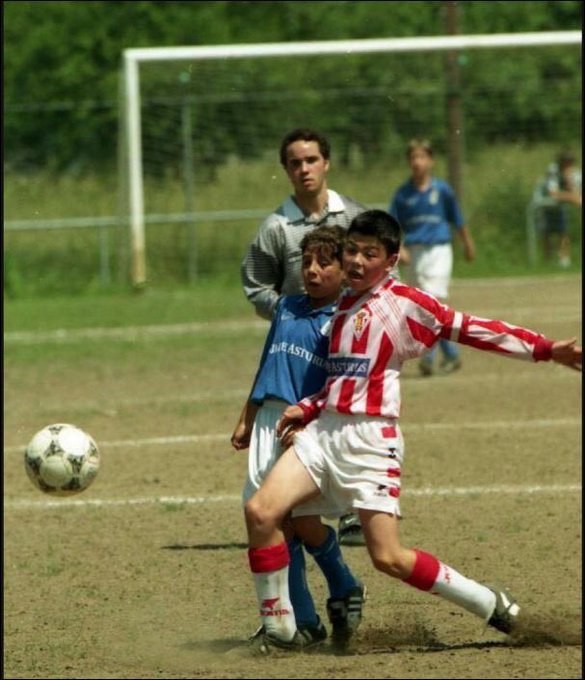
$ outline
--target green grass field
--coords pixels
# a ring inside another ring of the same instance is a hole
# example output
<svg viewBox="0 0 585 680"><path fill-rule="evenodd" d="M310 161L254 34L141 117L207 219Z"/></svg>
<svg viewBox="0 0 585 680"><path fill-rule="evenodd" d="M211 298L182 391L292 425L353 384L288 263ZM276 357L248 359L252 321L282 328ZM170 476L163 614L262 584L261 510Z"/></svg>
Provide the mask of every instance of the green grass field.
<svg viewBox="0 0 585 680"><path fill-rule="evenodd" d="M462 277L548 274L557 270L556 262L543 263L539 249L535 265L528 263L526 235L526 207L536 181L557 151L550 145L495 147L470 155L465 165L463 209L477 246L477 260L471 265L462 261L460 249L455 247L455 276ZM5 294L12 298L116 291L126 288L129 277L128 233L126 228L119 226L102 228L5 231ZM116 173L105 176L59 177L43 174L16 177L6 174L4 190L5 220L119 216L121 203ZM274 158L252 163L228 163L219 169L216 179L195 186L195 208L199 211L248 209L273 210L290 191L288 180ZM260 219L243 219L239 221L201 222L195 228L195 260L199 278L194 284L227 282L237 286L239 265L248 244L258 229ZM148 286L155 289L183 285L188 282L189 260L189 236L185 225L148 225L146 229ZM332 166L328 185L370 206L386 206L393 191L407 177L408 171L404 158L348 169ZM146 180L147 213L183 212L184 206L181 183L175 179ZM571 209L572 272L580 272L582 233L580 211ZM435 169L437 176L446 177L445 158L437 157ZM106 267L110 283L104 282Z"/></svg>
<svg viewBox="0 0 585 680"><path fill-rule="evenodd" d="M558 366L515 361L462 347L464 368L453 376L420 379L414 361L404 367L402 425L406 441L402 535L405 544L428 550L474 579L503 582L520 600L527 614L525 634L512 640L485 628L482 622L437 597L429 597L375 572L363 548L347 548L345 558L370 589L362 626L350 655L334 656L328 646L316 654L275 660L228 662L222 652L244 640L257 626L255 595L247 565L240 495L246 468L246 453L233 452L228 441L253 378L267 328L235 289L202 289L5 301L4 360L4 675L10 678L578 678L582 677L581 621L582 549L581 375ZM581 334L581 278L573 274L547 277L454 281L451 302L455 308L533 328L557 339ZM73 422L95 436L103 457L101 471L90 489L70 499L50 499L31 486L23 467L23 446L38 429L52 422ZM323 617L327 587L310 561L308 579Z"/></svg>

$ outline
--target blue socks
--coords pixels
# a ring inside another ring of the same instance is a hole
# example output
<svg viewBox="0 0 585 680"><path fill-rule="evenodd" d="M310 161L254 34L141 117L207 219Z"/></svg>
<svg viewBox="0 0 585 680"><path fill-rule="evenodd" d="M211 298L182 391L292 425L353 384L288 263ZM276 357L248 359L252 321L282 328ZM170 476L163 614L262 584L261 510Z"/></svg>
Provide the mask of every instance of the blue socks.
<svg viewBox="0 0 585 680"><path fill-rule="evenodd" d="M316 612L314 602L306 581L306 566L302 543L296 538L293 539L287 542L289 551L290 558L288 580L289 578L289 593L295 616L297 627L306 626L318 626L319 618Z"/></svg>
<svg viewBox="0 0 585 680"><path fill-rule="evenodd" d="M344 561L337 538L335 530L331 526L327 526L328 536L324 543L320 546L316 547L312 547L305 545L307 552L312 555L325 577L327 581L331 597L336 599L345 597L350 589L360 585L351 572L348 566Z"/></svg>
<svg viewBox="0 0 585 680"><path fill-rule="evenodd" d="M440 338L438 342L434 344L432 348L421 357L422 361L432 364L436 355L437 349L440 346L443 356L447 359L455 359L459 357L459 351L457 344L443 338Z"/></svg>
<svg viewBox="0 0 585 680"><path fill-rule="evenodd" d="M454 359L458 358L459 354L458 348L456 344L443 338L439 338L439 344L443 353L446 358L450 359Z"/></svg>
<svg viewBox="0 0 585 680"><path fill-rule="evenodd" d="M326 579L330 593L331 598L340 599L345 597L350 589L360 585L351 572L342 555L335 530L330 526L326 526L328 534L324 543L317 547L304 546L308 553L312 555ZM287 542L290 556L289 571L289 593L295 616L297 627L306 626L317 626L319 622L313 599L308 587L306 577L306 566L302 542L296 537Z"/></svg>

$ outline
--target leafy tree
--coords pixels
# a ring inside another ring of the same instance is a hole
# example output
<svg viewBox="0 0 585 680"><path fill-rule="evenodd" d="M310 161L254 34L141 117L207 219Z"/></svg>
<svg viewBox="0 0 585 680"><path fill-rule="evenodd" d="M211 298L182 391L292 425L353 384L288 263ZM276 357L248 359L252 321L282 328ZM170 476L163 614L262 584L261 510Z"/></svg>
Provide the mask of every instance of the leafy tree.
<svg viewBox="0 0 585 680"><path fill-rule="evenodd" d="M316 2L136 1L5 1L4 6L4 72L5 158L8 165L19 170L41 167L75 170L112 166L117 153L119 72L122 51L127 47L346 39L438 35L444 32L444 2ZM579 125L580 107L574 95L566 130L553 124L567 108L565 97L580 89L580 62L561 49L553 58L516 55L501 62L495 74L487 56L470 50L463 78L473 144L488 144L496 138L514 138L520 129L533 130L553 140L563 138L571 126ZM344 158L348 158L350 138L357 141L363 154L377 153L395 142L393 130L415 123L435 137L443 124L442 112L424 110L424 88L442 86L441 59L409 59L390 70L380 68L378 59L365 57L348 61L346 79L353 91L373 92L385 90L397 96L376 99L368 111L345 106L342 94L326 112L321 111L322 125L336 137ZM576 1L482 2L461 2L461 33L480 33L580 29L582 4ZM318 93L327 85L333 67L328 59L314 61L309 73L304 65L275 60L270 66L241 65L239 88L248 93L301 89ZM221 129L208 131L201 142L211 162L220 162L231 153L247 154L255 145L242 146L239 111L229 106L219 83L208 82L206 107L210 116L222 121ZM275 102L280 121L298 119L320 105L316 93L307 109L300 109L292 99ZM506 98L506 107L496 108L485 96L489 85ZM158 134L177 123L164 116L160 118ZM282 134L257 125L251 135ZM253 116L255 104L245 104Z"/></svg>

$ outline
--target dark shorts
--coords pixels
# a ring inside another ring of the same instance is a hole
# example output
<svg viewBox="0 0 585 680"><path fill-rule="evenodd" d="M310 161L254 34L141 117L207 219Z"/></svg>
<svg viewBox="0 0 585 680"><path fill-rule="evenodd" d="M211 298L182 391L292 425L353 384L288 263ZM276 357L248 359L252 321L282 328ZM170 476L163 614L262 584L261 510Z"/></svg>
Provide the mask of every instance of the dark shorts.
<svg viewBox="0 0 585 680"><path fill-rule="evenodd" d="M568 221L566 213L564 210L554 209L545 209L543 211L543 222L544 232L565 235L568 230Z"/></svg>

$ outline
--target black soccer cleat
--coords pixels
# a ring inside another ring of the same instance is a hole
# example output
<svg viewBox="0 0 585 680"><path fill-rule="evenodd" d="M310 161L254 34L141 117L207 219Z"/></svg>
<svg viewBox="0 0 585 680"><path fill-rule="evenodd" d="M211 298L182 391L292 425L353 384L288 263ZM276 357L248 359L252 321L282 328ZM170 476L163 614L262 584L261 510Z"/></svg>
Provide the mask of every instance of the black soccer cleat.
<svg viewBox="0 0 585 680"><path fill-rule="evenodd" d="M517 623L517 618L520 611L520 608L516 601L506 589L493 586L486 586L496 595L496 603L493 612L487 622L487 624L501 632L508 634L512 632Z"/></svg>
<svg viewBox="0 0 585 680"><path fill-rule="evenodd" d="M364 538L359 516L355 514L348 514L341 517L339 521L338 536L338 541L340 545L351 546L362 546L366 545L365 536Z"/></svg>
<svg viewBox="0 0 585 680"><path fill-rule="evenodd" d="M332 626L332 641L335 646L342 646L346 644L357 629L361 623L364 604L366 600L366 587L360 584L350 590L344 598L329 598L327 602L327 611L329 620Z"/></svg>

